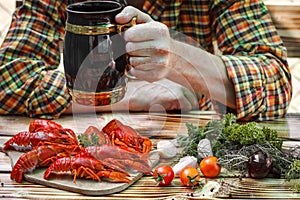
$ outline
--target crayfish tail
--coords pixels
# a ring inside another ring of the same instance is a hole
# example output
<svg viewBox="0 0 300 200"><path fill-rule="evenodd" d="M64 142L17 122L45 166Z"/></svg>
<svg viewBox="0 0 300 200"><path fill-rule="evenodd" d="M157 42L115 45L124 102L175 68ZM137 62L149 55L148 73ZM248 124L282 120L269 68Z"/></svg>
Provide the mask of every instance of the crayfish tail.
<svg viewBox="0 0 300 200"><path fill-rule="evenodd" d="M21 183L23 178L23 172L20 168L20 166L17 166L15 165L11 173L11 177L10 175L11 180L15 180L16 182Z"/></svg>
<svg viewBox="0 0 300 200"><path fill-rule="evenodd" d="M5 143L4 144L4 145L2 149L3 151L14 150L16 149L12 147L11 144L11 140L9 140Z"/></svg>
<svg viewBox="0 0 300 200"><path fill-rule="evenodd" d="M38 165L38 159L34 156L36 155L36 151L34 150L32 150L20 156L20 157L14 166L11 173L11 180L15 180L18 182L22 182L23 173L30 172L34 170Z"/></svg>
<svg viewBox="0 0 300 200"><path fill-rule="evenodd" d="M13 168L11 174L10 178L12 179L10 180L15 180L16 182L21 183L23 179L23 175L24 173L33 171L36 167L37 166L31 166L30 168L26 168L26 167L30 167L25 164L27 163L17 162Z"/></svg>
<svg viewBox="0 0 300 200"><path fill-rule="evenodd" d="M60 158L55 161L48 167L44 173L44 179L49 179L51 173L64 172L70 171L71 170L71 166L72 158L70 157L62 157L64 158Z"/></svg>
<svg viewBox="0 0 300 200"><path fill-rule="evenodd" d="M31 149L30 142L31 133L27 131L23 131L18 133L6 142L5 141L3 149L4 151L11 150L24 151L30 149Z"/></svg>

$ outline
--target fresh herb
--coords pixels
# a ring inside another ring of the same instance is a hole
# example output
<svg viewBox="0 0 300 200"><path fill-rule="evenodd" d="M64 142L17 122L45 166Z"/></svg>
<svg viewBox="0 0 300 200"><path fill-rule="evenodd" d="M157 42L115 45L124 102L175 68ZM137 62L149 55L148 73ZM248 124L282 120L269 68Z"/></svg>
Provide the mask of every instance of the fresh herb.
<svg viewBox="0 0 300 200"><path fill-rule="evenodd" d="M265 134L263 133L261 129L258 128L254 122L250 122L252 123L242 124L244 125L237 124L237 123L230 126L225 127L224 132L224 133L228 140L237 144L244 145L250 145L260 143L264 143L266 140Z"/></svg>
<svg viewBox="0 0 300 200"><path fill-rule="evenodd" d="M101 145L99 143L99 137L97 133L93 133L93 132L88 135L84 134L82 134L78 135L77 137L80 144L85 147L90 146L97 146Z"/></svg>
<svg viewBox="0 0 300 200"><path fill-rule="evenodd" d="M243 174L248 173L248 163L249 157L256 153L260 151L266 153L272 157L273 162L272 166L278 170L281 174L284 174L286 169L288 168L290 163L291 163L291 158L290 158L284 153L280 150L269 143L267 142L263 144L257 144L241 146L235 146L223 148L216 153L218 158L218 163L228 170L235 170Z"/></svg>
<svg viewBox="0 0 300 200"><path fill-rule="evenodd" d="M183 148L182 152L183 156L188 155L198 157L197 146L199 142L199 141L205 138L209 139L212 145L214 145L216 141L216 138L220 136L222 134L224 127L230 125L234 123L236 123L236 116L232 114L226 114L222 121L217 120L215 119L211 120L207 123L205 127L199 126L194 126L194 125L190 123L186 123L186 126L188 131L187 135L180 135L176 138L179 144Z"/></svg>
<svg viewBox="0 0 300 200"><path fill-rule="evenodd" d="M183 152L182 150L183 155L188 155L197 157L198 153L197 150L197 146L200 140L205 138L206 135L204 131L204 128L200 126L197 127L190 123L187 123L186 126L188 130L188 135L179 135L177 140L180 146L183 147Z"/></svg>
<svg viewBox="0 0 300 200"><path fill-rule="evenodd" d="M210 140L212 146L214 146L216 141L216 138L222 133L225 126L224 124L229 122L226 120L225 120L222 122L219 121L214 119L214 120L209 121L206 125L204 129L205 134L206 138ZM231 119L229 118L228 118L229 120Z"/></svg>
<svg viewBox="0 0 300 200"><path fill-rule="evenodd" d="M191 124L186 124L188 129L188 134L178 136L177 140L180 146L183 147L183 155L189 155L198 157L197 146L200 140L205 138L209 139L212 145L213 155L218 157L218 163L223 167L229 170L235 170L243 174L248 173L248 162L250 157L257 152L260 151L269 155L272 159L272 163L273 171L276 171L280 177L291 179L300 178L300 161L295 164L295 152L300 149L300 147L293 150L285 151L282 150L282 145L283 141L278 137L277 131L271 129L267 127L259 127L257 123L251 122L239 124L234 114L227 114L220 120L211 120L204 127L200 126L194 126ZM289 172L286 171L290 168Z"/></svg>
<svg viewBox="0 0 300 200"><path fill-rule="evenodd" d="M258 124L254 122L248 122L250 123L242 124L234 123L230 125L224 127L223 135L224 134L226 138L226 139L235 144L243 145L262 144L269 142L272 144L276 144L277 148L281 149L282 144L282 140L279 139L276 131L272 130L271 129L266 127L260 128L256 125Z"/></svg>
<svg viewBox="0 0 300 200"><path fill-rule="evenodd" d="M294 159L292 164L290 166L286 176L287 182L289 182L291 184L291 188L290 189L295 192L300 192L300 160Z"/></svg>
<svg viewBox="0 0 300 200"><path fill-rule="evenodd" d="M231 126L231 125L236 123L237 121L237 119L235 115L231 113L228 114L227 113L224 117L223 115L222 122L222 123L224 127Z"/></svg>
<svg viewBox="0 0 300 200"><path fill-rule="evenodd" d="M288 181L290 184L291 185L290 190L292 190L294 192L300 192L300 179L292 179Z"/></svg>
<svg viewBox="0 0 300 200"><path fill-rule="evenodd" d="M289 168L289 172L288 170L286 177L287 180L294 179L299 179L300 177L300 160L297 160L295 158Z"/></svg>

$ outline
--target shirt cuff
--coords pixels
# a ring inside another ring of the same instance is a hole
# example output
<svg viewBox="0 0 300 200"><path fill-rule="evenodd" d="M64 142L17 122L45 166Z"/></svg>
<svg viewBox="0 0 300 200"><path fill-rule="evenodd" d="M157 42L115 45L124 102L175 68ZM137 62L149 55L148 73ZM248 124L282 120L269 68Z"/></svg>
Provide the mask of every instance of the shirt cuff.
<svg viewBox="0 0 300 200"><path fill-rule="evenodd" d="M54 119L58 118L71 104L71 97L66 87L66 83L65 78L63 73L59 71L46 71L42 73L42 80L38 86L34 89L29 97L25 103L26 105L28 116L33 117L39 118Z"/></svg>

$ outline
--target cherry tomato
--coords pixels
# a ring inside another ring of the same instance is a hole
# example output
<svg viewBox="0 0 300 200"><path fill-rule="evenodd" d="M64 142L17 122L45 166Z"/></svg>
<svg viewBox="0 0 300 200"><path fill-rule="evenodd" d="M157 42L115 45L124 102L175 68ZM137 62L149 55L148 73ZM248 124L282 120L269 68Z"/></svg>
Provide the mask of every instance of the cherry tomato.
<svg viewBox="0 0 300 200"><path fill-rule="evenodd" d="M159 185L170 185L174 177L174 172L172 168L168 165L163 165L159 166L154 170L153 175Z"/></svg>
<svg viewBox="0 0 300 200"><path fill-rule="evenodd" d="M188 167L183 168L180 173L180 177L181 183L185 186L191 186L193 187L199 184L200 180L200 175L199 171L195 168L190 166L186 166Z"/></svg>
<svg viewBox="0 0 300 200"><path fill-rule="evenodd" d="M205 158L200 162L200 169L204 176L211 178L217 177L219 174L221 170L221 166L218 163L218 161L216 157L212 156L209 156Z"/></svg>

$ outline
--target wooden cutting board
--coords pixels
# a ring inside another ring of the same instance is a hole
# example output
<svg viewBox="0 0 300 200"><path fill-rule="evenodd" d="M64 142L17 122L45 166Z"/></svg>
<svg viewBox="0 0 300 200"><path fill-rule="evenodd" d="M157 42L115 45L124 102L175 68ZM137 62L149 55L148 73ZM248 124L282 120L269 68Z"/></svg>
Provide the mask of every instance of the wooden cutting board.
<svg viewBox="0 0 300 200"><path fill-rule="evenodd" d="M75 184L73 181L73 175L69 174L63 174L56 176L51 176L50 180L45 180L43 177L46 168L40 168L36 169L31 173L24 174L23 179L30 182L40 184L47 186L69 191L83 194L88 195L106 195L110 194L117 193L127 188L142 177L144 175L141 173L130 173L132 178L131 182L127 183L114 183L103 180L102 182L99 182L91 180L77 178ZM11 158L12 168L19 158L23 153L15 151L6 151L7 155ZM159 160L159 154L156 152L151 152L149 155L149 163L152 168L158 164Z"/></svg>

